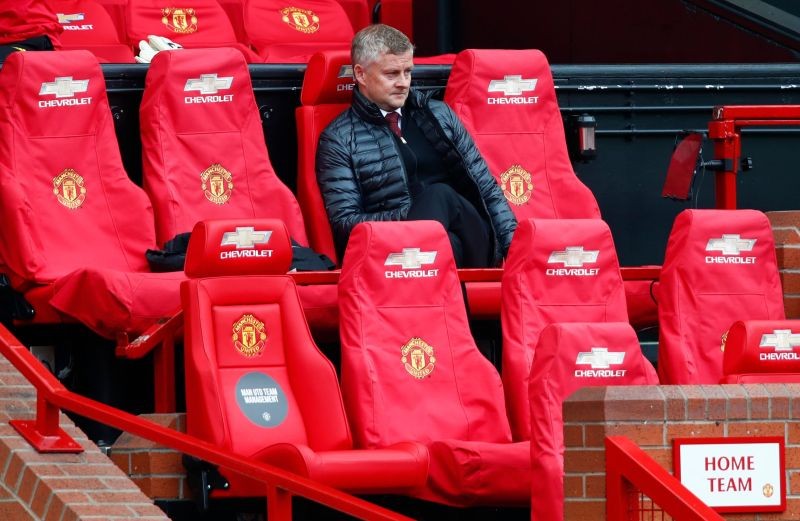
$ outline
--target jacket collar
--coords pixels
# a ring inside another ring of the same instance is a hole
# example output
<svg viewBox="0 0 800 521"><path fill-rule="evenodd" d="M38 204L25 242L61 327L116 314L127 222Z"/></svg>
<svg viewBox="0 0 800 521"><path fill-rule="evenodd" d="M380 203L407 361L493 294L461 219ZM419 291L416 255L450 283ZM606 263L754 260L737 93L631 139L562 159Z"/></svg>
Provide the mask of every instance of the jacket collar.
<svg viewBox="0 0 800 521"><path fill-rule="evenodd" d="M353 91L352 108L360 118L368 122L378 125L386 125L385 120L379 107L374 103L369 100L361 93L356 85ZM403 108L404 115L410 113L409 108L413 109L420 106L423 95L412 88L409 93L406 103Z"/></svg>

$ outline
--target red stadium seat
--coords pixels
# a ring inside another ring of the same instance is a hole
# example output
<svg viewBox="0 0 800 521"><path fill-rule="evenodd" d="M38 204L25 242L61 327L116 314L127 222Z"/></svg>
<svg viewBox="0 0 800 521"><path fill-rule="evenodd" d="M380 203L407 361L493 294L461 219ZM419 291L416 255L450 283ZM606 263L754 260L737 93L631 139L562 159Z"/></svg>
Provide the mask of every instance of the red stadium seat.
<svg viewBox="0 0 800 521"><path fill-rule="evenodd" d="M227 15L238 41L243 44L249 46L249 39L244 24L244 6L245 0L218 0L220 5L225 11Z"/></svg>
<svg viewBox="0 0 800 521"><path fill-rule="evenodd" d="M301 105L296 110L297 135L298 139L298 168L297 193L307 226L311 247L316 251L326 254L337 263L338 258L327 214L317 181L315 169L316 153L320 135L326 126L337 116L349 107L354 83L349 51L328 51L314 54L309 61L304 77L301 95Z"/></svg>
<svg viewBox="0 0 800 521"><path fill-rule="evenodd" d="M14 288L27 294L40 308L49 305L59 312L80 321L101 335L113 338L118 332L138 332L150 325L153 319L171 315L180 308L178 282L184 278L182 273L149 273L144 251L156 246L152 209L146 194L129 179L122 165L102 72L96 58L87 51L13 53L4 64L0 75L0 180L4 188L0 192L0 261ZM44 309L40 316L54 318L60 315Z"/></svg>
<svg viewBox="0 0 800 521"><path fill-rule="evenodd" d="M143 157L143 185L154 204L157 238L161 245L179 234L191 231L197 221L208 219L264 217L282 219L294 240L307 245L306 233L300 208L291 191L277 177L270 162L247 64L240 53L228 48L212 49L191 49L158 53L150 65L140 109L140 122Z"/></svg>
<svg viewBox="0 0 800 521"><path fill-rule="evenodd" d="M415 493L421 498L454 505L487 504L525 505L529 502L530 480L529 442L513 443L506 413L500 376L490 362L479 352L471 335L449 240L442 225L434 221L365 222L354 227L345 254L339 285L340 325L343 394L358 447L379 448L410 439L428 445L431 458L427 488Z"/></svg>
<svg viewBox="0 0 800 521"><path fill-rule="evenodd" d="M653 367L643 356L635 333L628 323L565 323L551 324L542 330L535 353L528 391L530 399L531 429L531 451L532 473L536 478L531 490L531 520L565 520L563 510L564 498L563 467L564 435L562 412L562 401L581 387L621 385L658 385L658 378Z"/></svg>
<svg viewBox="0 0 800 521"><path fill-rule="evenodd" d="M91 51L101 62L120 63L134 63L134 55L131 47L121 42L117 28L108 11L100 4L92 0L49 0L49 4L56 14L64 29L60 38L63 50L84 49Z"/></svg>
<svg viewBox="0 0 800 521"><path fill-rule="evenodd" d="M191 230L196 222L207 219L261 217L282 219L293 239L302 245L308 245L302 212L294 196L276 175L270 162L247 65L241 55L233 49L217 48L157 53L150 66L140 110L140 120L143 150L143 184L154 205L158 244ZM338 324L335 286L300 286L301 297L315 332L333 332Z"/></svg>
<svg viewBox="0 0 800 521"><path fill-rule="evenodd" d="M723 377L720 383L800 383L800 321L795 320L779 321L763 321L750 320L735 322L725 335L723 343Z"/></svg>
<svg viewBox="0 0 800 521"><path fill-rule="evenodd" d="M405 492L425 482L428 455L424 445L408 442L377 450L354 450L334 366L318 349L309 333L293 279L286 274L292 257L287 229L280 221L265 219L201 221L192 232L185 269L189 280L182 285L181 292L185 314L186 348L185 356L187 433L251 459L275 465L326 484L353 492ZM221 469L230 486L215 492L220 496L264 496L263 484Z"/></svg>
<svg viewBox="0 0 800 521"><path fill-rule="evenodd" d="M717 384L723 376L723 335L736 320L785 320L783 297L778 271L772 230L766 215L756 210L685 210L676 217L669 239L657 294L660 331L658 358L658 372L663 384Z"/></svg>
<svg viewBox="0 0 800 521"><path fill-rule="evenodd" d="M569 159L561 116L557 101L550 67L544 55L539 50L465 50L458 54L446 87L445 99L469 130L518 219L535 218L599 218L600 214L596 200L588 188L576 177Z"/></svg>
<svg viewBox="0 0 800 521"><path fill-rule="evenodd" d="M607 224L599 219L526 219L519 222L506 262L502 280L501 320L503 333L502 374L510 422L515 440L530 440L530 409L528 401L528 382L540 333L548 324L567 322L628 322L624 289L613 239Z"/></svg>
<svg viewBox="0 0 800 521"><path fill-rule="evenodd" d="M104 7L111 17L118 34L119 41L124 42L126 41L126 29L127 25L125 21L126 17L127 6L128 0L97 0L97 2Z"/></svg>
<svg viewBox="0 0 800 521"><path fill-rule="evenodd" d="M239 50L249 62L260 62L261 60L256 53L238 41L230 20L217 0L194 0L191 4L184 7L153 0L128 0L126 17L128 42L137 49L140 40L147 40L149 35L155 35L165 37L187 48L233 47Z"/></svg>
<svg viewBox="0 0 800 521"><path fill-rule="evenodd" d="M372 18L370 9L367 0L337 0L347 14L354 32L356 32L365 27L371 24Z"/></svg>
<svg viewBox="0 0 800 521"><path fill-rule="evenodd" d="M271 63L306 63L315 52L323 50L349 50L354 31L346 12L337 0L301 0L290 3L280 0L246 0L245 9L245 24L251 44L257 51L264 61Z"/></svg>

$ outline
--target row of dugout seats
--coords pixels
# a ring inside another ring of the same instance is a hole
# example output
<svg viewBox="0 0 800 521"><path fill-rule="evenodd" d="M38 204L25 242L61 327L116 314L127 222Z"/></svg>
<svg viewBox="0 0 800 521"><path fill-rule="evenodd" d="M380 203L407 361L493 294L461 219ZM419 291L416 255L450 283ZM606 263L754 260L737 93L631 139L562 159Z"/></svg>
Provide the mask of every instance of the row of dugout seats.
<svg viewBox="0 0 800 521"><path fill-rule="evenodd" d="M187 48L230 47L238 49L250 63L304 63L318 50L347 50L355 32L371 23L373 10L379 2L379 20L407 31L411 30L411 2L406 0L301 0L289 3L275 0L195 0L190 7L182 7L153 0L47 0L65 30L60 38L63 49L83 49L91 51L103 62L132 63L140 42L152 35L165 37Z"/></svg>
<svg viewBox="0 0 800 521"><path fill-rule="evenodd" d="M480 355L471 336L458 279L443 229L433 223L367 223L356 230L343 257L341 279L331 300L342 346L341 396L333 369L316 350L305 326L310 300L332 296L298 294L286 274L291 257L290 236L303 244L305 229L299 206L270 168L245 62L236 50L161 52L152 63L141 108L146 192L133 184L122 167L100 67L89 52L12 54L0 72L0 241L2 270L33 305L37 321L79 320L103 335L139 330L151 321L185 309L187 337L187 411L190 431L250 457L262 457L348 490L399 490L447 504L525 503L544 486L530 481L531 471L560 477L560 402L578 386L655 382L631 327L611 233L598 215L521 217L501 282L504 344L502 375ZM688 210L677 216L657 291L662 335L658 367L662 383L708 383L797 378L796 326L785 319L772 235L765 215L754 211ZM192 234L185 272L151 273L143 252L211 217L223 224L206 223ZM495 78L497 92L536 89L541 77L516 79L494 72L479 80L483 104ZM540 130L534 140L543 155L558 147L556 136ZM317 387L298 385L307 371L317 374L330 402L317 396ZM474 63L483 53L469 50L460 58ZM247 426L259 436L232 435ZM541 508L554 510L552 490ZM375 477L375 468L403 468ZM562 133L560 118L544 119ZM275 441L255 448L257 438ZM545 177L545 187L560 184Z"/></svg>

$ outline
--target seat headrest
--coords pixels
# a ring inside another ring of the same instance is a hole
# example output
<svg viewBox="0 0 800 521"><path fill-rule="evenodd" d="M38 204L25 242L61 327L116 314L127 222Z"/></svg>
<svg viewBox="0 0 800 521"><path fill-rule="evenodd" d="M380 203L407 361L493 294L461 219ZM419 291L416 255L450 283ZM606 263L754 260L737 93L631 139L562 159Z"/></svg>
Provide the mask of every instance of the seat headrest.
<svg viewBox="0 0 800 521"><path fill-rule="evenodd" d="M451 296L447 292L453 290L460 295L458 276L448 236L443 226L438 221L390 221L386 222L366 222L356 225L351 233L342 264L342 281L347 277L354 277L361 294L375 307L398 305L439 306Z"/></svg>
<svg viewBox="0 0 800 521"><path fill-rule="evenodd" d="M350 103L354 86L354 80L350 54L348 51L321 51L314 54L309 61L305 72L301 94L301 105L338 104Z"/></svg>
<svg viewBox="0 0 800 521"><path fill-rule="evenodd" d="M773 234L769 221L765 214L756 210L684 210L676 217L670 237L665 258L665 268L677 263L683 267L681 277L692 284L694 293L713 289L718 293L723 286L725 292L733 294L739 291L762 287L774 283L778 273Z"/></svg>
<svg viewBox="0 0 800 521"><path fill-rule="evenodd" d="M287 228L282 221L275 219L251 219L202 220L196 224L191 234L184 270L188 278L277 274L284 274L289 271L292 259L292 249Z"/></svg>
<svg viewBox="0 0 800 521"><path fill-rule="evenodd" d="M775 321L752 321L735 321L723 339L723 374L728 375L761 373L800 373L800 321L793 320Z"/></svg>
<svg viewBox="0 0 800 521"><path fill-rule="evenodd" d="M616 252L612 235L607 224L601 219L530 219L520 220L513 239L505 269L507 273L528 273L531 296L536 301L549 304L582 302L586 304L609 300L614 293L620 293L624 291Z"/></svg>
<svg viewBox="0 0 800 521"><path fill-rule="evenodd" d="M9 112L14 115L28 137L56 137L94 134L104 117L109 117L104 78L97 59L91 52L84 50L67 51L19 52L10 54L3 65L0 77L0 103L14 108Z"/></svg>
<svg viewBox="0 0 800 521"><path fill-rule="evenodd" d="M480 50L468 49L457 54L446 86L445 100L462 119L469 122L468 127L472 133L543 132L554 117L560 118L550 66L544 54L537 50Z"/></svg>
<svg viewBox="0 0 800 521"><path fill-rule="evenodd" d="M241 52L233 48L186 49L158 53L153 59L147 72L144 104L157 104L163 121L171 122L176 133L239 131L247 118L257 111L248 66Z"/></svg>

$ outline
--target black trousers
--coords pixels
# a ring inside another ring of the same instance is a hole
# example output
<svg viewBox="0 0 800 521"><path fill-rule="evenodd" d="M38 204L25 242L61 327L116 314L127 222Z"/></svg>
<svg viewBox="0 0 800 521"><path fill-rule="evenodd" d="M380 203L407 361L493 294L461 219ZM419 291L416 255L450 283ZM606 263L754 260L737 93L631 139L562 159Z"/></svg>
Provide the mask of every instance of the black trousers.
<svg viewBox="0 0 800 521"><path fill-rule="evenodd" d="M34 51L53 50L54 48L49 37L43 35L26 39L18 42L14 42L0 45L0 62L3 62L11 53L19 51Z"/></svg>
<svg viewBox="0 0 800 521"><path fill-rule="evenodd" d="M414 199L406 220L435 220L441 223L448 233L457 267L462 268L479 268L491 266L494 251L489 225L473 205L450 186L443 183L436 183L424 188Z"/></svg>

